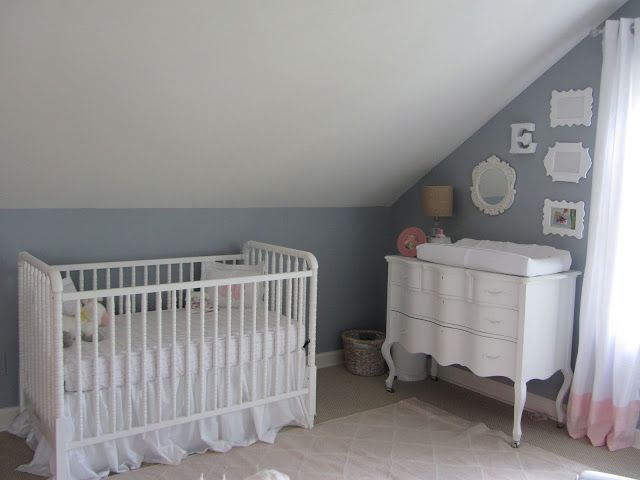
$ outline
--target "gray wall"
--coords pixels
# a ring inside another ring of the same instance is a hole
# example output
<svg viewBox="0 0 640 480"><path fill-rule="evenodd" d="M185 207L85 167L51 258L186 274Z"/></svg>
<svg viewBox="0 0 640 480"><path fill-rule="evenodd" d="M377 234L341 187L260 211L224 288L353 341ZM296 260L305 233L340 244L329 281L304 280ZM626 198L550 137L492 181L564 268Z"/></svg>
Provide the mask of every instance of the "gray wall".
<svg viewBox="0 0 640 480"><path fill-rule="evenodd" d="M0 210L0 324L2 328L0 351L7 354L7 376L0 376L0 407L16 405L18 401L18 364L16 268L16 258L19 251L26 250L50 264L107 260L123 260L239 252L245 240L255 240L288 246L313 252L319 261L318 352L340 349L339 333L348 327L383 326L385 306L385 231L388 212L387 208L319 208L315 209L133 209L111 210L76 209Z"/></svg>
<svg viewBox="0 0 640 480"><path fill-rule="evenodd" d="M573 261L572 268L583 271L585 264L592 172L578 183L554 182L546 175L543 160L548 148L556 142L582 142L593 157L597 120L598 97L602 59L601 37L594 38L588 37L577 46L403 195L391 208L389 248L393 251L395 238L402 229L410 225L431 228L431 221L422 214L420 207L420 191L423 185L454 185L454 217L442 221L445 230L454 240L466 237L527 243L544 244L571 251ZM516 195L514 205L502 215L490 216L481 213L472 203L469 191L472 168L493 153L516 169ZM594 88L594 98L592 126L550 128L549 116L551 91L590 87ZM586 209L585 233L582 239L542 234L542 210L545 197L555 200L584 201ZM533 140L539 144L536 153L527 155L510 155L510 123L533 122L537 125ZM531 391L550 398L555 396L561 382L561 376L557 375L548 381L532 381L529 386ZM640 17L640 1L631 0L610 18ZM579 280L574 333L574 357L578 338L577 332L581 281Z"/></svg>

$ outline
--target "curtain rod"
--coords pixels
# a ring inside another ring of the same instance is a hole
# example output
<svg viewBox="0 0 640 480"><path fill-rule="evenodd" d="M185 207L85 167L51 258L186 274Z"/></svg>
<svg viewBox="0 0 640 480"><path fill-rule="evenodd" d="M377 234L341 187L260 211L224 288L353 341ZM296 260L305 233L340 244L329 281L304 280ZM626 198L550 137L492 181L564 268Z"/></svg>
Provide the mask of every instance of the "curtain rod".
<svg viewBox="0 0 640 480"><path fill-rule="evenodd" d="M599 36L603 34L605 29L605 27L603 26L598 28L593 29L590 33L590 36L594 38ZM630 28L632 34L635 34L635 23L631 23Z"/></svg>

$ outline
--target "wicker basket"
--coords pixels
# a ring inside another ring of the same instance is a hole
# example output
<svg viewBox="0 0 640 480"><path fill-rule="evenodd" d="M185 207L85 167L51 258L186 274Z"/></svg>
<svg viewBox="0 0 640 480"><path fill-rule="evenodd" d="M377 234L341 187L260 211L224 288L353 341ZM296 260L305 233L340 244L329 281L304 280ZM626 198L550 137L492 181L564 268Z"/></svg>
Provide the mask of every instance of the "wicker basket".
<svg viewBox="0 0 640 480"><path fill-rule="evenodd" d="M385 339L384 333L372 330L349 330L342 333L342 337L344 350L345 365L348 371L353 374L363 376L375 376L382 375L385 370L385 363L381 351L381 347Z"/></svg>

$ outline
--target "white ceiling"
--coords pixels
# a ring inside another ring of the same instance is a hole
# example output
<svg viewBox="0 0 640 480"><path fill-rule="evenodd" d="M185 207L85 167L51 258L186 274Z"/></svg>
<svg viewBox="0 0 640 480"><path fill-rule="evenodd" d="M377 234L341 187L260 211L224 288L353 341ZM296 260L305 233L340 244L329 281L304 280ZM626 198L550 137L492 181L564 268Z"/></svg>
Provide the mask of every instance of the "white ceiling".
<svg viewBox="0 0 640 480"><path fill-rule="evenodd" d="M234 1L117 0L50 2L23 0L0 0L0 208L63 207L172 207L361 206L388 205L421 176L453 150L625 1L621 0L397 0L310 0Z"/></svg>

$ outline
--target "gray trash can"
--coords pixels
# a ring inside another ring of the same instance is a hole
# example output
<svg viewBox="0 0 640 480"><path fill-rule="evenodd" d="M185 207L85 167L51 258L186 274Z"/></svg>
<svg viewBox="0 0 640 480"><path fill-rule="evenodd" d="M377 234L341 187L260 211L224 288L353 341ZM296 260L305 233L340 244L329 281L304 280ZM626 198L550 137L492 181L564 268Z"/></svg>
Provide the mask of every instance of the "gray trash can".
<svg viewBox="0 0 640 480"><path fill-rule="evenodd" d="M427 378L427 355L420 353L413 354L408 352L400 343L395 343L392 345L391 354L396 367L396 375L398 380L411 382L412 381L420 381Z"/></svg>

